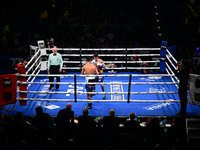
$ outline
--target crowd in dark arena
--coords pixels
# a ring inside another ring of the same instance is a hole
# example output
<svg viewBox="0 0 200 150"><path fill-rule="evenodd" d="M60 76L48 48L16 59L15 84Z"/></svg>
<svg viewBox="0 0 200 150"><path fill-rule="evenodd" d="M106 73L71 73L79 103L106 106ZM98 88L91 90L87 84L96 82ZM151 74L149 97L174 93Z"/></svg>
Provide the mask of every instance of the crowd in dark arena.
<svg viewBox="0 0 200 150"><path fill-rule="evenodd" d="M169 46L176 46L176 57L177 61L185 59L190 62L191 73L200 75L200 68L198 60L200 56L200 1L196 0L93 0L11 0L4 0L0 2L1 14L0 47L0 74L15 73L15 64L8 58L20 58L25 59L32 56L30 46L38 46L37 41L44 40L46 48L48 48L48 42L52 37L57 48L160 48L162 41L167 41ZM58 116L51 116L38 107L36 110L36 116L23 116L23 112L16 112L16 115L11 116L0 112L0 149L11 149L15 150L28 149L32 150L37 149L53 149L57 150L68 149L78 149L82 150L87 149L121 149L187 149L187 139L184 118L180 117L173 117L166 119L170 126L166 127L164 123L165 119L157 117L137 118L134 113L130 112L130 116L126 118L120 118L116 117L113 109L108 112L109 118L104 117L100 118L88 115L88 110L83 109L83 116L73 116L77 122L67 124L68 129L64 132L58 125ZM64 51L65 54L80 54L76 51ZM110 53L107 51L97 51L97 53L104 54ZM65 64L65 67L72 67L73 64ZM90 51L84 51L85 54L94 53ZM69 60L78 60L80 59L71 57ZM118 51L122 55L125 51ZM119 58L108 58L115 60ZM86 119L81 123L81 119ZM66 133L64 136L61 132ZM120 64L118 67L124 66Z"/></svg>
<svg viewBox="0 0 200 150"><path fill-rule="evenodd" d="M74 116L65 115L59 116L61 111L73 111L68 107L69 103L68 103L65 109L60 110L57 116L52 117L48 113L44 113L41 106L36 107L36 116L32 117L25 117L22 112L17 112L15 116L10 116L0 113L0 119L1 139L0 145L2 148L24 149L72 149L120 149L120 150L127 149L171 149L176 148L183 149L187 146L185 128L184 118L180 117L172 117L167 119L158 117L138 118L134 113L130 113L129 118L120 118L115 116L115 110L112 109L108 112L109 116L99 117L90 116L88 109L83 109L83 115L74 117ZM75 122L66 122L72 118L76 120ZM172 125L167 127L166 128L165 124ZM62 119L62 124L60 123Z"/></svg>
<svg viewBox="0 0 200 150"><path fill-rule="evenodd" d="M1 5L2 14L1 42L2 48L1 55L12 55L29 56L29 45L37 46L37 40L46 40L53 37L57 46L61 48L79 47L90 48L100 48L145 47L159 47L161 39L168 41L169 45L177 45L178 53L180 53L182 59L186 53L188 58L198 54L196 49L199 45L198 39L199 35L198 30L198 14L199 12L197 3L176 1L165 1L161 2L156 0L150 1L116 1L112 0L108 2L106 1L93 1L95 0L83 1L79 0L75 1L56 1L46 0L44 1L23 1L19 3L18 1L13 1L11 6L7 0ZM160 13L157 17L156 13ZM194 4L194 11L192 8ZM156 5L159 8L155 8ZM158 29L160 26L160 31Z"/></svg>

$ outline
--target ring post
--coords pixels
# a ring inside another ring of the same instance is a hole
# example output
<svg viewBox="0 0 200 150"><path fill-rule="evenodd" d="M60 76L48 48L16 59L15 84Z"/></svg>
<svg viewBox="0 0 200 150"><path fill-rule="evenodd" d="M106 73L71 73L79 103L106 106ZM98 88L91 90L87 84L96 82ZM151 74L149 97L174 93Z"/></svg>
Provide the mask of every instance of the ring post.
<svg viewBox="0 0 200 150"><path fill-rule="evenodd" d="M166 61L166 50L168 42L166 41L161 41L160 56L160 71L162 72L166 72L165 67L166 69L166 63L165 65Z"/></svg>
<svg viewBox="0 0 200 150"><path fill-rule="evenodd" d="M77 94L76 89L76 75L74 75L74 94L75 104L77 101L77 97L76 92Z"/></svg>
<svg viewBox="0 0 200 150"><path fill-rule="evenodd" d="M130 74L129 78L129 82L128 91L128 98L127 103L131 102L130 101L130 94L131 82L132 76Z"/></svg>

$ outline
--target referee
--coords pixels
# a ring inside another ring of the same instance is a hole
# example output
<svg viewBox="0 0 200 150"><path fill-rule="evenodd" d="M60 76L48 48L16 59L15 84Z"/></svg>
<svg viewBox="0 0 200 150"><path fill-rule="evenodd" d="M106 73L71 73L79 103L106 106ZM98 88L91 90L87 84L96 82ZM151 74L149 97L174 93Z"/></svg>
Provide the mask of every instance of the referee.
<svg viewBox="0 0 200 150"><path fill-rule="evenodd" d="M62 72L63 62L61 54L57 53L57 48L58 47L54 46L52 51L54 52L50 54L48 60L48 69L47 71L51 74L60 74L61 70ZM54 81L54 77L49 77L49 82L53 82ZM56 82L60 82L60 77L58 76L56 76ZM57 92L59 88L59 84L56 84L56 90ZM50 84L49 90L53 88L51 87L54 87L54 85L52 84Z"/></svg>

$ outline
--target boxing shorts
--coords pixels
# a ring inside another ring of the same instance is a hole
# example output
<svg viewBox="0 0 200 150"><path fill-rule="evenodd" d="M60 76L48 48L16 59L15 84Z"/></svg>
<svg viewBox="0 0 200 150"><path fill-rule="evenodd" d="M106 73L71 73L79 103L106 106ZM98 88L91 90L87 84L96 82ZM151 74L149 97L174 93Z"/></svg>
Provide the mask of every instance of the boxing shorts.
<svg viewBox="0 0 200 150"><path fill-rule="evenodd" d="M87 92L95 92L95 84L89 84L89 83L94 82L96 82L96 77L86 77L86 83L88 83L88 84L85 85L85 88Z"/></svg>

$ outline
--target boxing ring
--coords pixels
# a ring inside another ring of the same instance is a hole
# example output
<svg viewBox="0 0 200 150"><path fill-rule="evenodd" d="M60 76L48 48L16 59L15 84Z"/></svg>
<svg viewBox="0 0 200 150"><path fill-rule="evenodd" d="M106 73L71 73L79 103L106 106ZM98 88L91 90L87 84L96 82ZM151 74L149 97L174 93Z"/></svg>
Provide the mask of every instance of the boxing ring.
<svg viewBox="0 0 200 150"><path fill-rule="evenodd" d="M116 63L122 64L126 63L126 66L123 66L113 69L118 70L127 70L130 72L120 72L113 74L106 72L111 68L104 69L104 73L101 75L90 75L91 76L101 76L105 78L103 83L96 82L96 92L86 92L85 87L85 78L87 75L80 75L81 69L84 64L84 57L93 56L92 51L97 50L105 51L109 49L81 49L83 50L91 51L91 54L68 54L62 54L62 57L69 56L76 56L81 57L80 61L70 61L64 58L64 65L63 70L68 70L68 74L62 73L59 75L55 75L61 77L61 82L57 83L60 84L59 91L56 91L55 87L49 90L50 84L48 76L56 76L47 74L46 69L46 61L43 61L48 54L44 51L52 49L38 50L26 67L30 64L30 69L27 69L26 75L22 74L17 75L21 77L27 77L27 82L18 81L18 84L27 85L27 91L22 91L18 88L17 102L12 112L4 112L12 115L19 111L20 111L26 116L35 116L35 107L42 106L45 112L49 113L52 116L56 116L59 110L65 108L67 103L71 103L75 116L80 116L85 106L87 106L89 101L92 101L92 109L89 110L89 115L94 116L107 116L110 109L114 109L116 113L116 116L128 116L132 111L138 116L176 116L176 112L180 111L180 106L178 92L178 87L179 79L175 76L173 71L176 67L177 62L170 52L167 50L165 65L166 65L165 72L159 72L160 66L160 54L149 54L148 52L152 50L156 51L160 51L160 48L139 48L135 49L126 49L126 54L99 54L100 57L105 56L119 56L124 55L127 59L124 61L104 61L105 64ZM188 103L186 116L192 116L200 114L199 106L193 105ZM129 65L136 63L145 63L152 64L146 67L145 68L147 70L151 70L146 75L138 71L138 69L145 69L141 67L134 67ZM130 61L127 58L134 55L141 56L150 56L151 60L141 60L136 62ZM127 53L127 50L134 51L136 50L146 52L147 50L147 54L142 53L134 54ZM58 52L65 50L72 51L80 51L80 49L58 49ZM87 100L87 93L94 94L92 100ZM67 64L72 64L77 62L80 66L75 67L67 66ZM27 101L27 106L20 106L19 101ZM13 107L11 103L10 105L5 106L5 109L9 110ZM100 84L104 84L105 88L105 92L102 92ZM27 94L26 98L21 98L19 94ZM75 72L70 72L69 69L78 70ZM34 69L29 75L28 73L33 67ZM103 100L103 94L106 94L106 98ZM54 78L54 84L56 84L56 77ZM130 70L136 70L135 72Z"/></svg>

